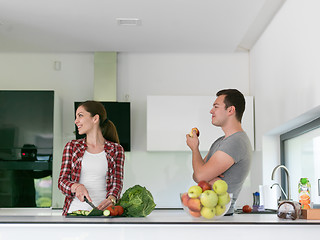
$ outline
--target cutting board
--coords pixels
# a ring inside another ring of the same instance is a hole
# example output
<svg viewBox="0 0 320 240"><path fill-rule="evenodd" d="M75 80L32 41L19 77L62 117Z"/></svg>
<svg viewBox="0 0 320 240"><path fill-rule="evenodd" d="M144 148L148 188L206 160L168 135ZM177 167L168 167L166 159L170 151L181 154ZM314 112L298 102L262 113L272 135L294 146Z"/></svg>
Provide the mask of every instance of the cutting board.
<svg viewBox="0 0 320 240"><path fill-rule="evenodd" d="M303 219L316 220L320 220L320 209L301 209L301 218Z"/></svg>

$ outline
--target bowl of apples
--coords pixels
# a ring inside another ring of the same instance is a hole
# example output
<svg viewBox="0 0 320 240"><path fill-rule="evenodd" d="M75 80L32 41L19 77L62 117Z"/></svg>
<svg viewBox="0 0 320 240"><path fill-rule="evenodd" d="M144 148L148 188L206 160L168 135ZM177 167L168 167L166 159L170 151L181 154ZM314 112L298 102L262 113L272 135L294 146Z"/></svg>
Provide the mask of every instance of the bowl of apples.
<svg viewBox="0 0 320 240"><path fill-rule="evenodd" d="M186 212L193 217L197 218L214 219L218 219L225 215L228 211L230 207L231 203L232 194L227 192L228 187L227 183L223 180L218 180L212 185L205 181L201 181L196 185L190 187L187 192L180 194L180 199L183 207Z"/></svg>

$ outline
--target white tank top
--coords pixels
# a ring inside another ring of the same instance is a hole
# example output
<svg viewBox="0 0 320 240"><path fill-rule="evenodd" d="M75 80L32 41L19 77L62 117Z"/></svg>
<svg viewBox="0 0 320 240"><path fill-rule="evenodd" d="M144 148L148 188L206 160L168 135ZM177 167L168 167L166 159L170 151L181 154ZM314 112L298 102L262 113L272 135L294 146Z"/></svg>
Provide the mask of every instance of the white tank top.
<svg viewBox="0 0 320 240"><path fill-rule="evenodd" d="M106 197L106 176L108 169L107 159L106 158L105 151L97 154L93 154L86 151L83 156L81 171L79 183L84 185L86 187L94 205L97 207ZM89 210L93 209L85 202L81 202L76 196L72 202L68 211L69 213L73 211L80 210Z"/></svg>

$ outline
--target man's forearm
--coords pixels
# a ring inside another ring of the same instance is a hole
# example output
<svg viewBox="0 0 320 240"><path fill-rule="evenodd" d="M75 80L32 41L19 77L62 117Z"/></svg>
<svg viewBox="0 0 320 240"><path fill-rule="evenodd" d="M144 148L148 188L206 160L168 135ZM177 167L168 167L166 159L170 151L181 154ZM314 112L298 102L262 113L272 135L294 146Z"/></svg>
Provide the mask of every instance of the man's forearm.
<svg viewBox="0 0 320 240"><path fill-rule="evenodd" d="M193 174L193 178L196 182L198 181L198 177L197 177L200 171L200 170L204 164L204 160L203 160L201 155L199 149L197 149L192 151L192 164L194 173Z"/></svg>

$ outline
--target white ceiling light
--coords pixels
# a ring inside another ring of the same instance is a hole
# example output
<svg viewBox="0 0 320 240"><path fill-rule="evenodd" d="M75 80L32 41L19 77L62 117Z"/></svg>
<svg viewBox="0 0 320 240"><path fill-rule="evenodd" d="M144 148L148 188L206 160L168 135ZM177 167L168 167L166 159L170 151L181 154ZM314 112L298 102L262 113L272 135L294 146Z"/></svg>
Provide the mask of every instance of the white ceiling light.
<svg viewBox="0 0 320 240"><path fill-rule="evenodd" d="M141 25L141 20L137 18L118 18L116 19L118 24L118 25L125 26L136 26Z"/></svg>

